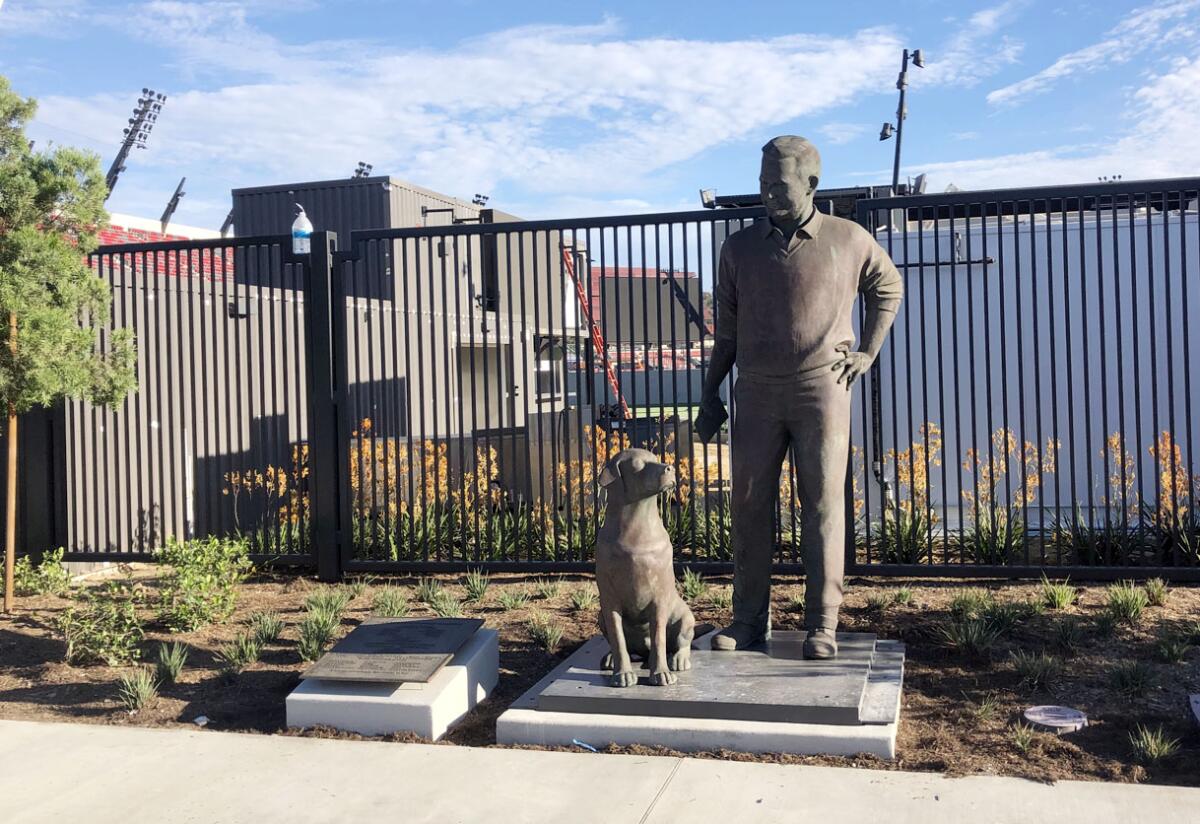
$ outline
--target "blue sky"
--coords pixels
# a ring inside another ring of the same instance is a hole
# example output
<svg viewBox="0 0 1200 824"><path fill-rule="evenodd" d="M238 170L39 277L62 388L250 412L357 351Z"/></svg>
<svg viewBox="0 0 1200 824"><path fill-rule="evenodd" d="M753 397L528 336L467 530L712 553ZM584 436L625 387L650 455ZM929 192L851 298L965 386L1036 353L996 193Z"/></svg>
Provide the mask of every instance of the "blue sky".
<svg viewBox="0 0 1200 824"><path fill-rule="evenodd" d="M150 86L170 95L147 149L135 152L108 206L114 211L158 217L181 175L189 179L176 221L215 228L222 221L232 187L349 176L359 159L388 174L461 197L487 192L492 205L529 218L695 208L700 186L728 194L755 190L759 147L774 134L797 132L822 148L827 187L888 181L893 145L877 141L880 124L895 117L895 78L903 47L922 47L928 67L912 70L904 145L904 174L928 173L931 190L1089 181L1112 173L1131 178L1200 175L1200 0L1145 2L1038 0L798 3L704 2L513 3L469 0L203 0L199 2L96 0L0 0L0 72L41 106L31 137L94 149L107 168L141 87Z"/></svg>

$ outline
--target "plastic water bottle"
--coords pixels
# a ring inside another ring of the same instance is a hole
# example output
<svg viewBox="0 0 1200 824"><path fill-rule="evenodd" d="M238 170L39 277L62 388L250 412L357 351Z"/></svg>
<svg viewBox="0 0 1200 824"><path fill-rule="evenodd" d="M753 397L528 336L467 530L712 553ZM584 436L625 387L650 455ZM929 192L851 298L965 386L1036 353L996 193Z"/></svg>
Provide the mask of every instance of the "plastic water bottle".
<svg viewBox="0 0 1200 824"><path fill-rule="evenodd" d="M296 206L299 212L293 223L291 229L293 254L309 254L311 250L311 237L313 226L301 205L297 203Z"/></svg>

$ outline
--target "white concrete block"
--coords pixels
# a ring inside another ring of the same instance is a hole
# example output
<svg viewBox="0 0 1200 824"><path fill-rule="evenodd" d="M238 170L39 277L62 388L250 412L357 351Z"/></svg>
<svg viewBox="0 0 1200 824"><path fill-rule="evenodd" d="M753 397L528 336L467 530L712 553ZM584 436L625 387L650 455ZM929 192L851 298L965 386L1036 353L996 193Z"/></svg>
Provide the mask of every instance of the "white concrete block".
<svg viewBox="0 0 1200 824"><path fill-rule="evenodd" d="M322 725L366 735L380 735L398 732L411 732L436 741L453 725L490 694L498 680L498 632L482 627L428 683L380 684L306 679L286 698L286 714L288 727L307 727Z"/></svg>

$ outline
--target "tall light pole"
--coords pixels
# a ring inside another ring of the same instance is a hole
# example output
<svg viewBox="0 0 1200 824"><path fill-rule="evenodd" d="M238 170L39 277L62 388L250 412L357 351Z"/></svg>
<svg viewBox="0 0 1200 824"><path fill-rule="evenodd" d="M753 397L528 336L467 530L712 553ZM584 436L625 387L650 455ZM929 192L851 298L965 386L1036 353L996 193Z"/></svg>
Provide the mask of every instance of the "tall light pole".
<svg viewBox="0 0 1200 824"><path fill-rule="evenodd" d="M123 141L118 153L106 175L106 184L110 196L120 174L125 168L125 162L132 148L146 148L146 142L167 97L149 88L142 88L142 96L138 100L132 116L128 119L129 126L125 128Z"/></svg>
<svg viewBox="0 0 1200 824"><path fill-rule="evenodd" d="M896 123L885 122L882 126L879 138L881 142L895 135L895 146L892 183L893 194L898 192L903 125L907 115L906 106L907 70L910 59L916 67L923 68L925 64L923 53L921 49L916 49L911 52L906 48L903 52L902 67L897 80L896 86L899 91L899 100L896 116Z"/></svg>

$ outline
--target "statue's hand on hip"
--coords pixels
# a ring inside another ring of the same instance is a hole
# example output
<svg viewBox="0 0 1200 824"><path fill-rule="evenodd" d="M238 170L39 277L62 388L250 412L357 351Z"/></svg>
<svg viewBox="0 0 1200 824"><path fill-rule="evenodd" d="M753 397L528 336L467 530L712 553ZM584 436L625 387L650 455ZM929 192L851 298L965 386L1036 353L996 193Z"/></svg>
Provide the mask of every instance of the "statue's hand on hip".
<svg viewBox="0 0 1200 824"><path fill-rule="evenodd" d="M837 379L837 383L845 383L846 389L850 390L855 380L869 369L873 363L873 359L869 354L859 351L851 351L847 348L838 348L843 357L831 367L833 371L840 373Z"/></svg>

